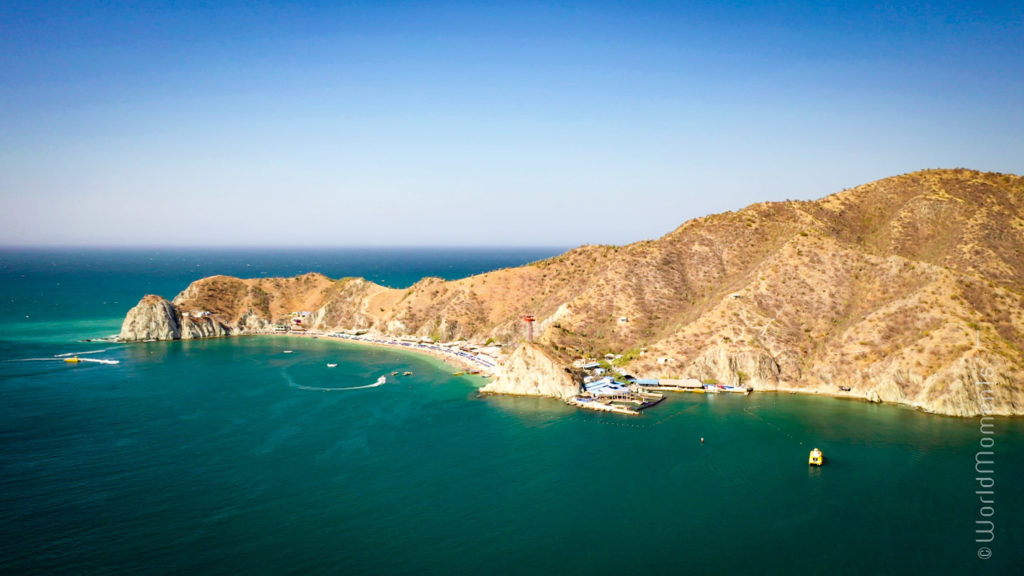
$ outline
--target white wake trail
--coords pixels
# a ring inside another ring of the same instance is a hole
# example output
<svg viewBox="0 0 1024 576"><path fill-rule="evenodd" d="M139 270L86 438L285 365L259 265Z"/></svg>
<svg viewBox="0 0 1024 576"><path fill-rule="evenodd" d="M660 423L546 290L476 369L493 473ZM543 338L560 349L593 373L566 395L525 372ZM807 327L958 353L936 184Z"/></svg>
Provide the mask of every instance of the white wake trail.
<svg viewBox="0 0 1024 576"><path fill-rule="evenodd" d="M298 384L285 372L282 372L289 385L290 386L301 390L322 391L343 391L365 389L378 387L387 383L385 376L381 376L375 383L367 385L350 387L320 387L306 386Z"/></svg>
<svg viewBox="0 0 1024 576"><path fill-rule="evenodd" d="M96 354L106 352L114 348L108 348L104 349L91 351L77 352L72 352L68 353L58 354L53 357L57 358L61 358L65 357L87 355L92 354Z"/></svg>

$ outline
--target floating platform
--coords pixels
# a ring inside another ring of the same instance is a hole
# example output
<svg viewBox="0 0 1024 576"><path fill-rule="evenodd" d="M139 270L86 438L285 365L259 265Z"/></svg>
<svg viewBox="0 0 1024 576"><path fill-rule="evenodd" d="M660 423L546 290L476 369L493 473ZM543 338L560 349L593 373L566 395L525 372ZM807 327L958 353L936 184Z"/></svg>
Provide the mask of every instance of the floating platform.
<svg viewBox="0 0 1024 576"><path fill-rule="evenodd" d="M620 404L614 404L610 402L605 402L600 399L590 398L575 397L567 401L568 404L581 408L592 410L632 415L640 415L640 409L627 406Z"/></svg>
<svg viewBox="0 0 1024 576"><path fill-rule="evenodd" d="M607 412L634 415L639 415L642 410L656 405L666 399L664 395L651 393L646 390L628 397L603 397L577 396L567 400L567 404L586 409Z"/></svg>

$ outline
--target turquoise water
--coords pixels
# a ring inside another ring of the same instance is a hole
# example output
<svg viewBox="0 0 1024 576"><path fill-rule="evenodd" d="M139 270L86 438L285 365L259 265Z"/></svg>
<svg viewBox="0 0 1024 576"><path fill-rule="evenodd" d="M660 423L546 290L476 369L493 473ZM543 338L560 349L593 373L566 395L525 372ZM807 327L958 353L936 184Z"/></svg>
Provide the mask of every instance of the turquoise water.
<svg viewBox="0 0 1024 576"><path fill-rule="evenodd" d="M174 265L157 260L143 268L77 278L73 265L42 275L3 272L4 329L0 338L0 573L117 574L121 573L294 574L434 573L453 574L755 573L906 574L1020 573L1024 555L1023 426L1020 420L995 420L995 539L990 560L978 560L974 529L979 510L974 462L980 436L977 420L936 417L901 408L825 398L764 394L747 397L676 395L639 418L576 411L552 400L476 396L477 379L451 376L453 369L429 357L318 339L266 337L110 346L76 343L74 337L109 333L104 291L135 303L118 284L146 284L145 275L161 270L172 285ZM58 353L105 349L97 358L119 359L119 365L71 365L47 359ZM56 292L61 306L32 310L27 320L19 307L33 282L41 304ZM829 460L822 470L807 467L807 452L816 445ZM382 374L390 380L380 387L338 390L372 384ZM77 292L81 306L62 320L63 306L73 306ZM181 284L158 291L172 297Z"/></svg>
<svg viewBox="0 0 1024 576"><path fill-rule="evenodd" d="M359 276L390 287L405 288L426 276L455 279L500 268L517 266L561 253L563 248L366 248L334 249L179 249L159 248L137 249L0 249L0 341L67 341L88 336L104 336L118 331L125 314L144 294L157 294L171 299L194 280L217 274L248 278L290 276L317 271L333 278Z"/></svg>

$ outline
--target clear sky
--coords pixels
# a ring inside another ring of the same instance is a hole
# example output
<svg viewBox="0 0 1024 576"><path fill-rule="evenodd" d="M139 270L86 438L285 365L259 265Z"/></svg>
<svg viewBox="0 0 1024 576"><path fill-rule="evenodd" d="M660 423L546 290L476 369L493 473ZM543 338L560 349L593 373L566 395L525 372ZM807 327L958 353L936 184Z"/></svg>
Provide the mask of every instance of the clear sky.
<svg viewBox="0 0 1024 576"><path fill-rule="evenodd" d="M643 2L157 2L0 0L0 245L539 245L620 244L660 236L693 216L736 209L757 201L816 198L875 179L925 168L958 167L1024 174L1024 2L1011 2Z"/></svg>

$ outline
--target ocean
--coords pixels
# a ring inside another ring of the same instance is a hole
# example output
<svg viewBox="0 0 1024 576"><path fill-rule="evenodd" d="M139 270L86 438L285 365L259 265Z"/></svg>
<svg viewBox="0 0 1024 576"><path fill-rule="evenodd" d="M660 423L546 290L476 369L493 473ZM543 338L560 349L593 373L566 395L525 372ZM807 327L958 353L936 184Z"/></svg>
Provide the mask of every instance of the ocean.
<svg viewBox="0 0 1024 576"><path fill-rule="evenodd" d="M455 278L544 258L561 249L389 249L303 250L62 249L0 250L0 574L589 574L642 573L1015 574L1024 572L1024 421L997 417L983 430L980 420L925 415L908 408L829 398L757 393L747 397L676 394L639 417L583 412L548 399L477 396L480 378L453 375L455 369L431 357L349 343L288 337L245 337L204 341L115 344L79 342L116 333L124 314L147 292L171 298L196 278L214 274L260 277L319 271L332 277L361 276L392 287L406 287L425 275ZM74 352L121 363L68 365L54 356ZM806 465L812 447L822 448L828 461L820 470ZM992 521L994 540L975 532L979 521Z"/></svg>

